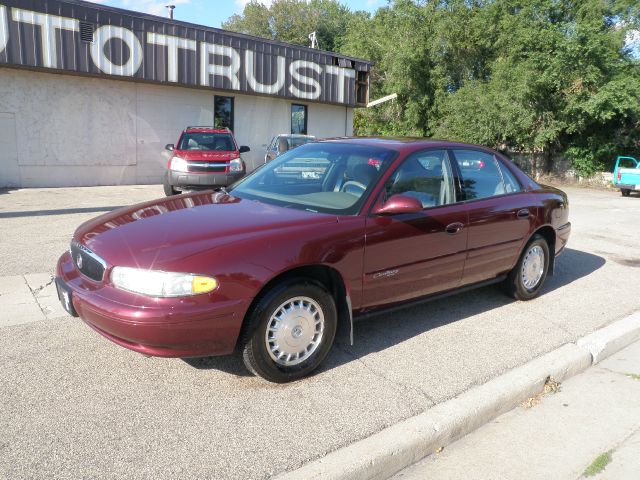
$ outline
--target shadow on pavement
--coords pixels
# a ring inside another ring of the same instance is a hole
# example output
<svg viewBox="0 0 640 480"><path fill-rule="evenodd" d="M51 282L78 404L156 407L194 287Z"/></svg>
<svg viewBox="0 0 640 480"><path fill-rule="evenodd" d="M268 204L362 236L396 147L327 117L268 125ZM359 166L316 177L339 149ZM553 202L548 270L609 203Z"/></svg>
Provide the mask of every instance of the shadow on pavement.
<svg viewBox="0 0 640 480"><path fill-rule="evenodd" d="M121 205L119 206L89 207L45 210L23 211L0 212L0 218L10 218L27 217L42 216L59 215L83 213L90 213L107 212L124 207Z"/></svg>
<svg viewBox="0 0 640 480"><path fill-rule="evenodd" d="M336 338L336 344L331 353L318 371L326 371L375 352L381 351L428 331L468 317L486 312L515 302L501 291L498 284L453 295L396 311L384 313L356 322L354 332L354 346L349 345L348 335L343 328ZM606 261L603 257L567 248L557 260L554 275L547 278L541 294L542 296L590 274L604 265ZM182 359L197 369L217 369L238 376L249 376L238 355L226 357L209 357L198 359Z"/></svg>
<svg viewBox="0 0 640 480"><path fill-rule="evenodd" d="M228 355L230 356L214 357L188 358L183 358L182 360L189 365L199 370L203 370L216 369L239 377L246 376L253 376L246 369L239 355Z"/></svg>
<svg viewBox="0 0 640 480"><path fill-rule="evenodd" d="M555 271L553 275L547 278L543 287L541 295L560 288L588 275L602 267L606 262L605 258L589 253L567 248L563 252L556 260Z"/></svg>

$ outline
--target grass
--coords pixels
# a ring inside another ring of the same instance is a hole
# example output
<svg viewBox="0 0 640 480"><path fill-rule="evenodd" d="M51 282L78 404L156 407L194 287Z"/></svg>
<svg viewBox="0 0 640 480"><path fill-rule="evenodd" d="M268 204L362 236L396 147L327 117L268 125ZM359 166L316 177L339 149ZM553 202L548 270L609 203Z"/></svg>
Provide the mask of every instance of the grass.
<svg viewBox="0 0 640 480"><path fill-rule="evenodd" d="M640 380L640 375L636 374L626 373L628 374L624 374L628 377L635 380Z"/></svg>
<svg viewBox="0 0 640 480"><path fill-rule="evenodd" d="M611 462L612 458L611 451L605 452L595 458L593 462L587 467L583 473L583 476L588 477L593 476L603 471L607 465Z"/></svg>

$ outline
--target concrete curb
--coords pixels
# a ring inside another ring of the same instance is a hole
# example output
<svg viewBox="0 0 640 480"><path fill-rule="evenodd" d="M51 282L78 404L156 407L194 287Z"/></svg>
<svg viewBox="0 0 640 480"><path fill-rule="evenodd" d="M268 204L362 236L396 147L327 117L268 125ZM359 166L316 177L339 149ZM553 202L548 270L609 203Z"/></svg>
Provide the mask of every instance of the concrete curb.
<svg viewBox="0 0 640 480"><path fill-rule="evenodd" d="M627 346L635 341L640 340L640 311L635 313L623 319L594 332L578 340L576 343L579 347L587 349L591 354L593 358L593 364L597 363Z"/></svg>
<svg viewBox="0 0 640 480"><path fill-rule="evenodd" d="M335 451L298 469L278 476L278 480L310 479L337 480L385 479L434 452L439 448L447 445L512 409L528 398L542 392L545 381L550 377L557 381L564 381L640 338L640 311L597 331L573 343L567 344L468 391L453 399L440 404L421 414L403 421L364 439Z"/></svg>

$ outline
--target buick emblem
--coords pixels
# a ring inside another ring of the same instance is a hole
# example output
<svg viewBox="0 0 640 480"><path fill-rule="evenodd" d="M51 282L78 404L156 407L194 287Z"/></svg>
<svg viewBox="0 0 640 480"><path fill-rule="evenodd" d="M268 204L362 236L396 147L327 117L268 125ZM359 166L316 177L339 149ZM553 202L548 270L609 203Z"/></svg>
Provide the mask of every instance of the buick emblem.
<svg viewBox="0 0 640 480"><path fill-rule="evenodd" d="M83 263L82 257L79 253L76 258L76 264L79 270L80 268L81 270Z"/></svg>

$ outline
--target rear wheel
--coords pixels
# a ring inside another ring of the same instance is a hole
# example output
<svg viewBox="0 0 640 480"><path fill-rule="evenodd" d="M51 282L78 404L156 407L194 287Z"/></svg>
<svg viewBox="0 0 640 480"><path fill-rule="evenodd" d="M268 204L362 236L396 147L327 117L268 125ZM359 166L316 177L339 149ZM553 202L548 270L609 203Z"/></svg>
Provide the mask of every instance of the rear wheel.
<svg viewBox="0 0 640 480"><path fill-rule="evenodd" d="M336 306L333 298L324 287L306 279L296 279L276 285L261 298L251 313L241 345L244 363L249 371L271 382L282 383L296 380L309 374L319 366L331 349L335 336L337 324Z"/></svg>
<svg viewBox="0 0 640 480"><path fill-rule="evenodd" d="M524 301L533 299L538 295L547 275L548 271L550 256L549 247L546 240L541 235L535 235L524 249L515 267L509 274L504 283L505 291L515 299Z"/></svg>
<svg viewBox="0 0 640 480"><path fill-rule="evenodd" d="M629 189L621 189L621 192L622 196L626 197L630 196L631 190Z"/></svg>
<svg viewBox="0 0 640 480"><path fill-rule="evenodd" d="M169 177L168 172L167 172L164 177L163 182L163 186L165 195L168 196L172 196L177 194L181 192L175 189L174 188L169 182Z"/></svg>

